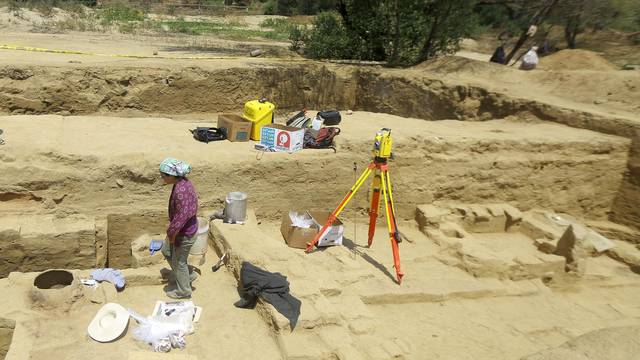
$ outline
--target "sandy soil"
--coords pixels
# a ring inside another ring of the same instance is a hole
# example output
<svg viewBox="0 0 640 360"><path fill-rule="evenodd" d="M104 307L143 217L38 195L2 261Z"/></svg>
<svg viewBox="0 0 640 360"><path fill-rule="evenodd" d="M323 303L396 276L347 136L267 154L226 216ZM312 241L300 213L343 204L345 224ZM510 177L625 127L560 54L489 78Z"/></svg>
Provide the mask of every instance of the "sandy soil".
<svg viewBox="0 0 640 360"><path fill-rule="evenodd" d="M200 194L201 215L220 207L227 192L239 189L250 194L250 220L244 227L212 222L209 255L193 299L205 312L184 353L173 352L169 359L392 359L531 359L590 358L633 359L640 312L638 304L640 255L634 199L640 198L636 183L637 140L632 142L640 108L640 74L636 71L621 71L593 52L564 51L542 60L540 68L529 72L487 63L485 54L472 51L483 46L467 41L470 50L403 70L326 64L294 58L238 56L256 46L281 49L287 45L206 39L213 50L205 54L182 48L190 37L154 37L99 33L42 34L29 32L39 15L27 12L19 19L3 11L0 44L81 51L92 55L0 50L0 93L13 115L0 117L5 143L0 150L0 272L13 274L0 280L0 290L11 295L0 298L0 317L15 321L15 329L0 320L0 344L13 334L7 359L143 359L157 356L132 338L133 320L125 337L111 344L97 344L86 336L86 326L99 306L81 298L54 311L37 308L29 294L35 272L54 267L78 268L130 263L130 241L142 234L163 232L168 188L161 186L156 164L167 155L187 159L195 166L191 178ZM296 109L322 88L314 103L322 107L348 103L389 113L359 111L343 117L337 152L326 150L281 154L255 152L252 143L197 143L186 130L199 125L214 125L216 112L241 108L243 99L262 89L246 89L253 76L267 79L260 84L292 100L284 110ZM405 277L402 286L395 285L388 234L379 226L371 248L366 247L368 193L361 191L341 218L345 223L345 245L307 254L284 245L279 220L289 209L332 209L369 161L372 136L382 126L393 128L395 160L391 164L398 218L405 239L400 251ZM272 307L261 302L255 310L234 309L239 265L245 260L288 276L293 294L304 302L299 324L294 331ZM573 259L556 248L568 230L540 222L537 213L565 213L596 228L619 244L614 252L596 253L579 237L571 248ZM133 284L112 299L145 315L163 294L156 267L125 270ZM450 206L453 201L476 223L466 228L453 224L427 205ZM232 254L227 267L216 273L209 272L216 251ZM69 107L63 111L89 114L81 117L47 113L46 106L55 100ZM622 211L627 227L611 222L611 214ZM194 56L234 55L223 59L167 59ZM497 219L503 223L499 230L478 230ZM135 111L135 117L114 117L111 111ZM263 17L245 18L246 25L256 27ZM169 112L180 103L200 108ZM610 336L621 339L619 347L607 346ZM507 231L506 218L520 228ZM571 127L543 120L570 123ZM41 115L15 115L23 111ZM609 135L584 129L605 130Z"/></svg>

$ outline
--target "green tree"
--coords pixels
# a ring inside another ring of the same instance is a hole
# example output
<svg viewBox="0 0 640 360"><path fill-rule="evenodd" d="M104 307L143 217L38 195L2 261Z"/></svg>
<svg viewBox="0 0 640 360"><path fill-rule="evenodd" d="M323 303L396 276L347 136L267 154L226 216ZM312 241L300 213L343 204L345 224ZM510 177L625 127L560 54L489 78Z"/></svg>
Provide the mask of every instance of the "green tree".
<svg viewBox="0 0 640 360"><path fill-rule="evenodd" d="M338 0L337 8L342 20L347 34L356 50L359 58L369 60L387 61L393 65L411 65L439 55L456 51L462 38L469 35L474 26L473 1L467 0Z"/></svg>
<svg viewBox="0 0 640 360"><path fill-rule="evenodd" d="M572 49L576 48L576 39L579 34L584 32L588 27L596 30L604 28L610 25L618 14L612 0L564 0L555 8L553 21L564 26L564 35L567 46Z"/></svg>
<svg viewBox="0 0 640 360"><path fill-rule="evenodd" d="M328 59L350 59L354 58L353 44L347 33L345 28L335 14L330 12L323 12L318 15L314 22L314 29L307 34L305 38L305 45L304 49L305 55L311 58ZM296 46L292 38L292 47ZM293 31L290 36L294 37Z"/></svg>

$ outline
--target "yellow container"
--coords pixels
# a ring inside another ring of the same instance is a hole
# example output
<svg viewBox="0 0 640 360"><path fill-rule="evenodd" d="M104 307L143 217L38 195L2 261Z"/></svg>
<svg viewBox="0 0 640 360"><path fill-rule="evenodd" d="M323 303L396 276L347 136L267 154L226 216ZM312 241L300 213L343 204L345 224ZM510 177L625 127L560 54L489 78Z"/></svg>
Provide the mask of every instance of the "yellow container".
<svg viewBox="0 0 640 360"><path fill-rule="evenodd" d="M265 100L262 101L258 100L253 100L245 103L242 117L252 122L252 128L250 138L253 140L259 141L262 127L273 122L275 105Z"/></svg>

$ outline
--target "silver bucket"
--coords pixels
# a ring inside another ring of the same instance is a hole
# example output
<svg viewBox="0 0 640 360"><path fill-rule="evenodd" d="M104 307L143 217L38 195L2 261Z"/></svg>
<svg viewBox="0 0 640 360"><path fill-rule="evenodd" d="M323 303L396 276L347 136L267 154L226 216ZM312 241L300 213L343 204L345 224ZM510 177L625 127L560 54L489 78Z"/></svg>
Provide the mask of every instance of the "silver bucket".
<svg viewBox="0 0 640 360"><path fill-rule="evenodd" d="M225 203L224 215L223 220L226 223L244 223L246 220L247 198L247 194L242 192L232 192L227 195Z"/></svg>

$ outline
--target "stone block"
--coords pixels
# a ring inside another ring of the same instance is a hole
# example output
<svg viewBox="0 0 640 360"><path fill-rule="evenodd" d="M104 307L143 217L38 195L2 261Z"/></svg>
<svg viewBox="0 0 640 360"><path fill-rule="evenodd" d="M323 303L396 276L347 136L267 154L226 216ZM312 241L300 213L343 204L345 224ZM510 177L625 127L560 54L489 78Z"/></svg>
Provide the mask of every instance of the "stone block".
<svg viewBox="0 0 640 360"><path fill-rule="evenodd" d="M298 326L306 329L314 329L322 326L335 325L339 325L343 323L339 315L335 310L331 308L325 298L320 298L313 301L303 301L301 312L298 323ZM319 299L323 300L318 301Z"/></svg>
<svg viewBox="0 0 640 360"><path fill-rule="evenodd" d="M586 221L585 224L587 227L594 229L604 236L610 239L615 240L619 240L631 243L636 243L636 244L640 242L640 236L639 232L626 226L619 224L607 221L595 221Z"/></svg>
<svg viewBox="0 0 640 360"><path fill-rule="evenodd" d="M584 259L596 253L597 253L593 243L589 240L592 235L590 230L579 224L574 223L569 226L559 240L554 253L564 257L568 266L579 271L580 272L584 270L580 266L581 262L579 260Z"/></svg>
<svg viewBox="0 0 640 360"><path fill-rule="evenodd" d="M439 207L429 204L425 205L419 205L416 209L416 215L415 217L417 222L420 227L438 227L443 220L443 218L451 213L451 210L444 208Z"/></svg>
<svg viewBox="0 0 640 360"><path fill-rule="evenodd" d="M547 219L541 216L538 216L534 213L525 213L520 224L519 231L524 234L533 239L544 238L554 240L559 239L563 234L565 230L564 228L559 228L555 226Z"/></svg>
<svg viewBox="0 0 640 360"><path fill-rule="evenodd" d="M296 331L296 332L285 334L280 334L278 337L278 341L285 359L290 360L308 360L327 359L331 358L332 354L327 344L324 343L316 334Z"/></svg>
<svg viewBox="0 0 640 360"><path fill-rule="evenodd" d="M537 238L539 239L534 239L534 243L538 250L542 252L547 254L551 254L555 252L556 250L556 242L543 238Z"/></svg>
<svg viewBox="0 0 640 360"><path fill-rule="evenodd" d="M635 245L622 241L614 241L616 246L613 248L608 250L607 253L609 256L616 260L624 263L630 266L636 267L640 266L640 250Z"/></svg>
<svg viewBox="0 0 640 360"><path fill-rule="evenodd" d="M520 223L520 222L523 218L523 216L522 212L518 209L509 204L502 204L502 207L506 216L507 216L507 225L510 226Z"/></svg>
<svg viewBox="0 0 640 360"><path fill-rule="evenodd" d="M461 226L456 223L448 222L441 224L440 229L445 236L452 238L458 238L460 239L470 237L469 233Z"/></svg>
<svg viewBox="0 0 640 360"><path fill-rule="evenodd" d="M463 221L464 226L467 231L479 233L488 233L501 232L505 231L506 225L506 215L495 216L490 212L488 207L483 205L469 205L470 213L464 216Z"/></svg>

